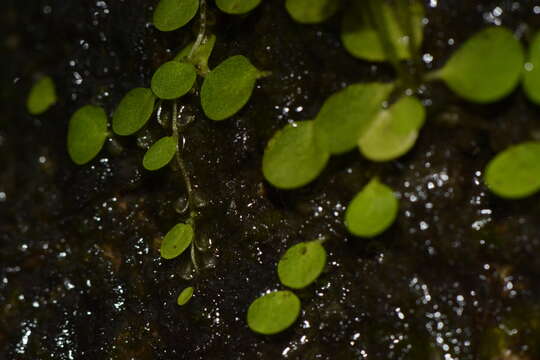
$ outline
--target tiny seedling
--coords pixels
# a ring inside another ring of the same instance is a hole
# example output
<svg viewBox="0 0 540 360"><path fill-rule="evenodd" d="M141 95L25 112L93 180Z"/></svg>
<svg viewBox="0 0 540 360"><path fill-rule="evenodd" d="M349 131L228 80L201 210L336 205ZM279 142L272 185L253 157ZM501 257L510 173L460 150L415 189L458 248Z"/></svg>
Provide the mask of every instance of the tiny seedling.
<svg viewBox="0 0 540 360"><path fill-rule="evenodd" d="M183 223L179 223L172 228L165 236L162 242L160 250L162 257L166 259L172 259L177 257L183 253L191 244L193 240L194 236L194 232L193 227L189 224Z"/></svg>
<svg viewBox="0 0 540 360"><path fill-rule="evenodd" d="M54 83L51 77L47 76L44 76L37 81L32 87L29 93L26 104L27 110L31 115L40 115L46 111L57 102L57 97Z"/></svg>
<svg viewBox="0 0 540 360"><path fill-rule="evenodd" d="M377 178L373 178L353 199L346 210L345 219L345 224L347 228L352 234L360 237L371 238L377 236L383 232L394 222L397 215L399 205L396 197L392 189L381 183Z"/></svg>
<svg viewBox="0 0 540 360"><path fill-rule="evenodd" d="M68 153L73 161L78 165L82 165L93 159L101 150L105 141L108 136L107 125L107 117L105 112L101 107L90 105L85 105L76 111L70 119L68 128L67 143Z"/></svg>
<svg viewBox="0 0 540 360"><path fill-rule="evenodd" d="M278 264L278 275L282 284L293 289L300 289L309 285L317 279L323 270L326 264L326 252L320 240L306 242L302 242L293 246L287 250L281 259Z"/></svg>
<svg viewBox="0 0 540 360"><path fill-rule="evenodd" d="M486 168L484 180L489 189L497 195L506 198L522 198L532 195L540 190L540 142L527 142L512 146L500 153L493 159L489 163Z"/></svg>
<svg viewBox="0 0 540 360"><path fill-rule="evenodd" d="M296 295L290 291L276 291L262 296L257 299L249 306L247 314L247 324L253 331L265 335L270 335L278 333L290 327L297 319L299 315L301 306L300 301Z"/></svg>
<svg viewBox="0 0 540 360"><path fill-rule="evenodd" d="M263 173L265 177L273 186L283 189L291 189L303 186L316 178L325 167L329 157L329 153L320 148L315 140L314 128L313 121L306 121L287 125L281 131L277 132L269 142L265 150L263 158Z"/></svg>

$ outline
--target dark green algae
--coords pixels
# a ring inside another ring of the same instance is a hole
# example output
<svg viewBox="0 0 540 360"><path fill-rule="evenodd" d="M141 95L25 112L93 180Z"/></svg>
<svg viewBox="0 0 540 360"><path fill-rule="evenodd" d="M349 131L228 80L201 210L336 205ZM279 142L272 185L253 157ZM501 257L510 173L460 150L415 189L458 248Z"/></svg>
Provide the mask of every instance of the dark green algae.
<svg viewBox="0 0 540 360"><path fill-rule="evenodd" d="M148 84L155 69L193 39L195 27L164 35L148 25L154 1L6 1L0 13L2 58L0 92L3 111L0 125L0 359L461 359L534 359L540 357L540 207L537 196L517 201L501 200L488 193L481 179L486 162L497 152L514 143L539 137L539 108L528 103L520 89L496 105L478 106L461 101L439 83L420 88L421 96L428 106L428 120L414 149L402 159L381 165L362 160L356 152L332 158L328 168L313 184L295 191L278 191L264 182L260 171L263 148L274 132L290 120L312 119L327 96L351 82L394 79L390 66L369 64L349 57L339 43L339 18L322 25L299 25L290 20L281 3L266 1L247 17L231 17L210 11L211 30L219 37L209 65L214 66L230 55L242 54L273 75L260 81L249 104L233 118L218 124L203 118L196 95L187 97L181 110L183 120L196 119L185 131L185 157L201 207L197 223L200 271L193 272L187 255L170 262L159 258L159 240L182 216L176 210L186 193L177 169L164 169L154 174L143 171L141 163L145 143L166 134L156 125L149 126L138 138L119 138L89 164L80 168L70 162L64 146L69 115L86 102L101 104L110 112L129 88ZM290 330L271 337L256 335L245 326L247 306L265 290L280 288L275 264L288 246L323 235L329 256L327 269L315 284L298 292L304 308L299 320ZM517 30L525 43L540 23L534 1L464 1L426 1L428 20L424 48L435 60L420 67L440 66L456 46L485 25L499 22ZM402 207L393 228L372 241L348 236L342 221L347 202L375 175L398 191ZM43 116L31 117L24 110L24 99L36 73L51 74L57 84L60 102ZM190 284L196 291L188 306L176 306L177 293Z"/></svg>

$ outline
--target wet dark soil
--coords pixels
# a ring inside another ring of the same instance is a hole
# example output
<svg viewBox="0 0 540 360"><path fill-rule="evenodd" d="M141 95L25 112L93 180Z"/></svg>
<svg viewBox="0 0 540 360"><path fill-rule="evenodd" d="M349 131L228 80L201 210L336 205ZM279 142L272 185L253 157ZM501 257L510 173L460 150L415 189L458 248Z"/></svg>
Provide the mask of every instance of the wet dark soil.
<svg viewBox="0 0 540 360"><path fill-rule="evenodd" d="M281 1L267 0L248 16L235 17L219 14L210 3L211 31L219 37L209 65L214 66L230 55L242 54L273 75L260 81L249 104L231 119L217 123L204 119L195 94L183 100L183 116L196 118L185 130L185 158L201 207L197 222L199 271L195 272L187 254L170 262L159 258L160 237L184 217L176 210L187 192L175 166L152 173L142 170L143 145L149 139L167 134L159 125L151 125L136 138L117 138L90 164L80 167L71 163L64 147L69 116L87 102L102 105L110 113L129 88L147 86L154 70L192 40L198 25L164 35L149 25L154 0L66 1L62 0L2 1L0 14L0 167L0 359L437 359L540 359L540 195L517 201L502 200L489 193L482 182L482 172L490 157L511 144L540 137L540 109L527 101L520 88L497 104L477 106L463 102L438 83L419 89L428 110L428 120L413 151L398 160L378 165L362 159L356 152L333 158L324 173L312 184L296 191L280 191L266 184L260 171L262 152L272 134L289 121L312 119L330 94L352 82L394 79L391 67L358 61L346 53L339 42L339 15L322 25L299 25L289 18ZM421 68L436 68L470 35L489 24L502 24L517 32L525 45L540 24L540 4L536 1L426 1L427 21ZM250 302L266 291L280 288L275 263L289 245L321 236L327 237L328 265L318 282L299 292L303 310L298 322L288 330L271 338L254 334L246 327L245 314ZM348 201L375 175L398 191L401 211L392 229L372 240L351 237L341 221ZM30 85L40 73L53 76L61 101L43 116L28 116L23 105ZM177 293L190 284L196 291L188 306L176 306Z"/></svg>

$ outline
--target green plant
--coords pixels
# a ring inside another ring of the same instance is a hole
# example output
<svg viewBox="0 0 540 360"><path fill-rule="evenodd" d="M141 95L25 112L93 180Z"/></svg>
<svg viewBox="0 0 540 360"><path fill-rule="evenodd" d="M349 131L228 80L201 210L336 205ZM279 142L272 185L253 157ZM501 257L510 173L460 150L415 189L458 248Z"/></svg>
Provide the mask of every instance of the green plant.
<svg viewBox="0 0 540 360"><path fill-rule="evenodd" d="M74 113L70 119L69 124L67 142L68 153L74 162L79 165L83 165L95 157L101 150L106 139L109 134L107 128L107 117L105 112L101 107L90 105L85 105Z"/></svg>
<svg viewBox="0 0 540 360"><path fill-rule="evenodd" d="M301 305L300 301L295 294L286 290L268 293L255 300L249 307L247 313L247 322L249 327L254 331L261 334L268 335L279 333L292 325L299 316Z"/></svg>
<svg viewBox="0 0 540 360"><path fill-rule="evenodd" d="M323 270L326 264L326 252L320 240L302 242L297 244L288 249L279 262L277 271L280 280L282 284L293 289L300 289L306 287L317 279Z"/></svg>
<svg viewBox="0 0 540 360"><path fill-rule="evenodd" d="M194 292L194 288L190 286L191 287L186 287L186 288L182 290L177 299L177 304L180 306L187 304L192 297Z"/></svg>
<svg viewBox="0 0 540 360"><path fill-rule="evenodd" d="M51 77L45 76L39 79L32 87L29 93L26 104L28 112L33 115L40 115L46 111L57 102L57 97L54 83Z"/></svg>

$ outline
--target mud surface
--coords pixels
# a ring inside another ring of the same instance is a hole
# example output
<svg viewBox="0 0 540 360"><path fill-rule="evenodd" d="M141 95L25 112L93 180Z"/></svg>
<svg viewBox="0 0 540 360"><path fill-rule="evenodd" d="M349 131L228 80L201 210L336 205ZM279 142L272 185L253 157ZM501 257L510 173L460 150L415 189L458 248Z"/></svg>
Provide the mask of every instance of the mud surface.
<svg viewBox="0 0 540 360"><path fill-rule="evenodd" d="M211 31L219 37L210 62L211 68L230 55L242 54L273 75L260 81L249 104L231 119L217 123L204 118L195 95L183 99L183 116L196 118L185 130L185 159L201 205L197 222L199 271L195 272L187 255L169 262L159 257L160 237L185 216L176 211L186 194L180 173L174 166L149 174L141 165L145 142L167 134L155 121L136 138L117 138L90 164L80 167L71 164L64 146L69 115L86 103L100 104L110 113L129 88L148 85L153 71L193 39L197 25L172 33L159 33L150 24L153 0L75 1L55 0L25 1L3 0L0 13L0 168L0 359L434 359L539 359L540 353L540 204L538 195L519 201L501 200L488 193L481 180L484 166L495 153L514 143L540 137L540 108L529 103L520 89L499 103L487 106L470 105L455 97L440 83L421 88L429 118L413 151L399 160L382 164L369 163L354 152L332 159L327 169L313 184L296 191L278 191L264 182L260 169L262 153L269 138L288 121L313 119L327 96L352 82L395 79L391 67L359 61L346 54L339 41L339 15L322 25L299 25L289 18L281 1L267 1L246 17L225 16L210 5ZM540 3L533 1L426 1L427 17L422 69L436 68L470 35L488 24L502 24L517 32L525 45L540 24ZM320 280L300 293L303 311L298 322L288 330L271 338L254 334L246 327L245 314L250 303L263 292L280 288L275 263L288 246L323 235L330 261ZM400 214L391 229L374 240L350 237L341 222L346 205L373 175L394 188L400 196ZM30 117L23 108L28 90L38 74L52 75L61 101L43 116ZM185 307L176 306L176 295L187 285L195 286L195 295Z"/></svg>

